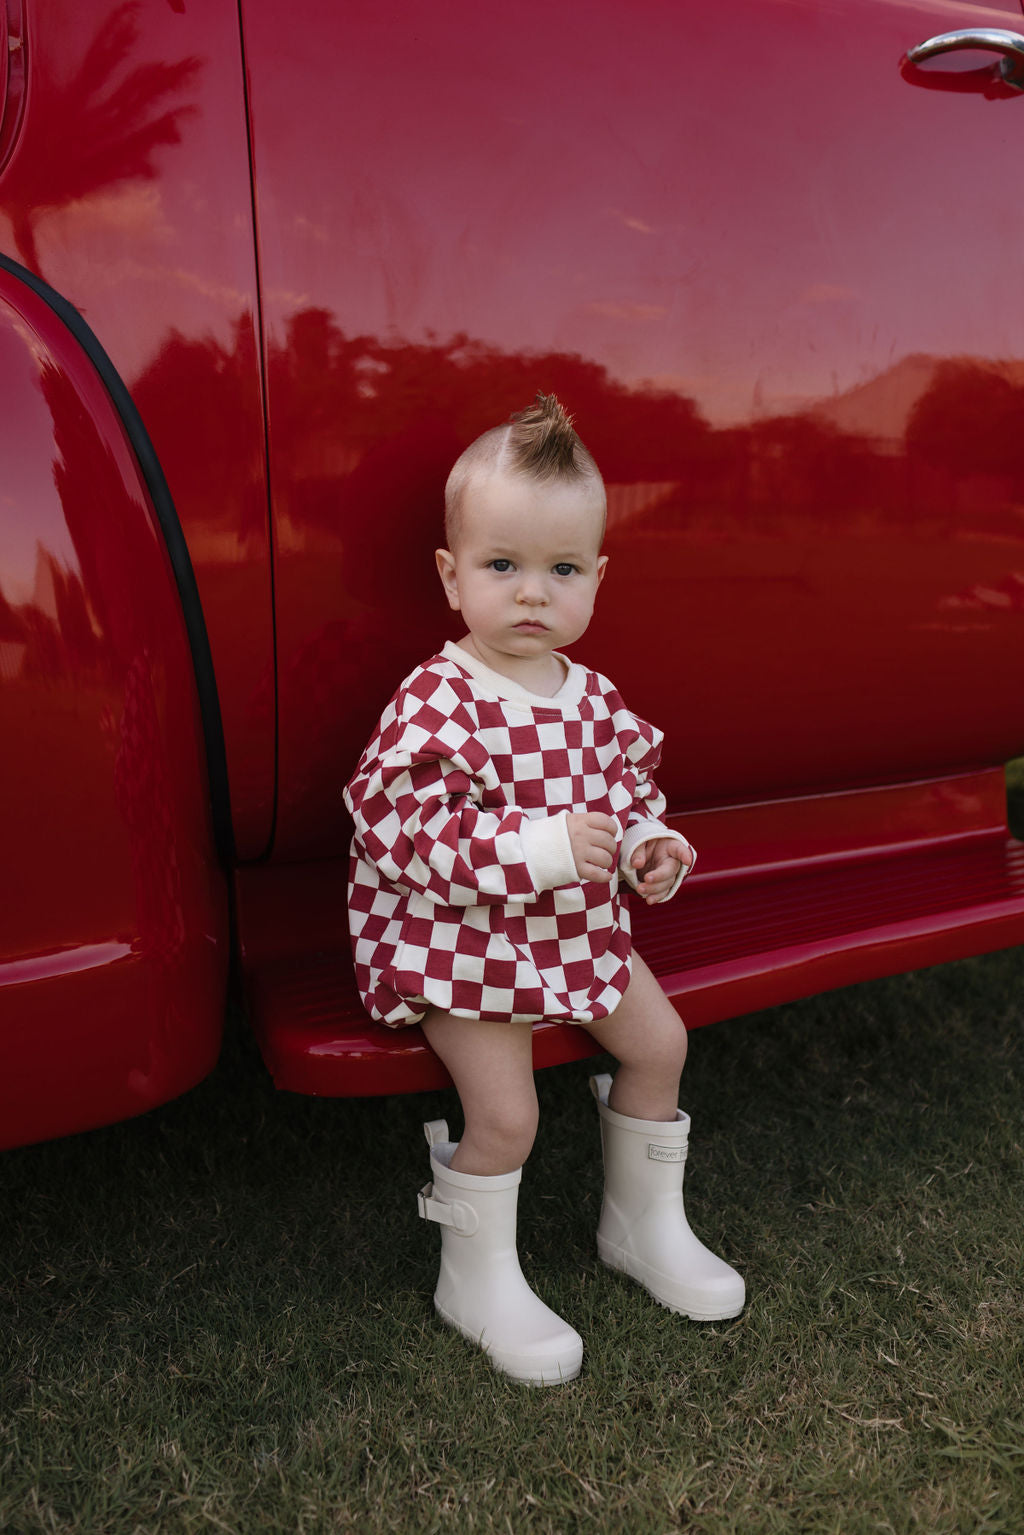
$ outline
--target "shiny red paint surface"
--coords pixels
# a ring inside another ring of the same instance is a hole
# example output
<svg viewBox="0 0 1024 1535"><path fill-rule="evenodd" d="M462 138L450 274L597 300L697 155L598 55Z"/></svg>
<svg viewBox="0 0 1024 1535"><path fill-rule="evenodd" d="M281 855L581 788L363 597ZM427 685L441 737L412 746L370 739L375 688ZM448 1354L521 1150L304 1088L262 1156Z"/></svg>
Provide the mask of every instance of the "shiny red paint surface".
<svg viewBox="0 0 1024 1535"><path fill-rule="evenodd" d="M228 752L234 820L241 856L258 856L270 842L273 821L274 671L271 583L251 201L240 41L235 0L204 0L200 6L145 0L139 4L25 0L26 101L24 114L0 177L0 248L44 279L84 315L133 395L158 454L189 542L215 657Z"/></svg>
<svg viewBox="0 0 1024 1535"><path fill-rule="evenodd" d="M0 925L0 1147L129 1117L182 1091L208 1072L219 1050L228 952L226 890L212 850L205 760L191 658L168 558L122 427L90 362L47 306L5 273L0 273L0 370L5 400L0 416L0 460L5 468L0 513L4 558L0 618L0 798L4 810L4 895Z"/></svg>
<svg viewBox="0 0 1024 1535"><path fill-rule="evenodd" d="M421 8L297 0L283 34L273 7L244 2L268 353L271 460L276 518L281 745L277 850L298 858L341 849L348 833L336 791L397 679L451 631L431 566L444 473L461 444L545 387L569 404L610 485L609 573L580 657L610 673L635 708L667 729L664 785L678 808L971 768L1021 751L1024 681L1024 524L1021 519L1024 372L1009 315L1020 280L1024 205L1011 195L1024 139L1024 101L917 88L899 73L906 48L953 24L948 5L875 0L832 6L753 0L722 7L596 5L580 13L528 0L508 26L468 0Z"/></svg>

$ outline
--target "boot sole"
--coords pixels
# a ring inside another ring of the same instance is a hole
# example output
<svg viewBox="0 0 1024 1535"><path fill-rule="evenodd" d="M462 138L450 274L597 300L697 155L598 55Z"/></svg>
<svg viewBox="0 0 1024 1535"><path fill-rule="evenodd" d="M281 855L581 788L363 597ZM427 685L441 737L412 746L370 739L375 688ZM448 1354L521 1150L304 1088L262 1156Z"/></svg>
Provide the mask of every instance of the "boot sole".
<svg viewBox="0 0 1024 1535"><path fill-rule="evenodd" d="M557 1386L576 1379L581 1373L583 1349L582 1343L562 1360L541 1365L536 1362L519 1360L515 1355L495 1350L492 1345L481 1344L479 1337L471 1333L463 1327L435 1301L435 1311L441 1320L482 1352L490 1364L500 1372L522 1384L537 1386Z"/></svg>
<svg viewBox="0 0 1024 1535"><path fill-rule="evenodd" d="M670 1298L656 1287L659 1280L663 1282L667 1278L616 1249L602 1246L599 1240L598 1251L600 1260L606 1267L631 1279L642 1286L660 1305L671 1312L699 1322L712 1322L730 1320L741 1314L745 1304L745 1289L738 1301L732 1299L723 1305L709 1307L697 1306L675 1298Z"/></svg>

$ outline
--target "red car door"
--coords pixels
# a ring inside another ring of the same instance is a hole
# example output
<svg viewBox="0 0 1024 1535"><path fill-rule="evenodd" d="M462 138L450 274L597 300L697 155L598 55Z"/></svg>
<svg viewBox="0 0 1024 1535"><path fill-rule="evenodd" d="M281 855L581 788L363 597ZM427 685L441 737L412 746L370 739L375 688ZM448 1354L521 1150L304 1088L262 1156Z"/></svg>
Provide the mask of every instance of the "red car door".
<svg viewBox="0 0 1024 1535"><path fill-rule="evenodd" d="M1024 209L1013 191L1024 133L1024 97L941 71L906 79L905 50L957 21L949 5L863 0L836 6L761 0L724 7L523 5L499 27L491 10L457 0L427 7L296 0L284 31L272 6L243 4L258 204L276 534L281 726L279 852L340 847L345 833L337 789L396 679L449 631L430 566L443 472L463 442L544 387L559 388L610 482L609 576L585 650L669 736L665 785L676 808L871 782L1001 760L1023 744L1013 699L1023 685L1019 424L1024 375L1007 315L1020 281ZM1019 20L1019 8L962 4L962 25Z"/></svg>
<svg viewBox="0 0 1024 1535"><path fill-rule="evenodd" d="M343 949L344 780L398 678L453 631L433 570L443 477L462 445L545 388L569 405L609 484L608 577L581 653L668 735L660 782L703 857L685 900L644 927L645 952L692 1022L866 975L1017 940L1024 933L1020 874L1003 823L1001 763L1024 746L1024 555L1020 456L1024 376L1008 317L1021 279L1024 209L1013 191L1024 137L1024 96L997 77L998 54L974 50L910 69L906 52L954 25L1019 27L1019 8L909 0L739 0L730 6L521 4L508 14L458 0L428 6L295 0L285 29L271 6L243 0L268 396L280 716L277 857L324 860L323 941ZM290 1007L324 1020L312 1084L330 1052L332 977L308 993L300 956Z"/></svg>

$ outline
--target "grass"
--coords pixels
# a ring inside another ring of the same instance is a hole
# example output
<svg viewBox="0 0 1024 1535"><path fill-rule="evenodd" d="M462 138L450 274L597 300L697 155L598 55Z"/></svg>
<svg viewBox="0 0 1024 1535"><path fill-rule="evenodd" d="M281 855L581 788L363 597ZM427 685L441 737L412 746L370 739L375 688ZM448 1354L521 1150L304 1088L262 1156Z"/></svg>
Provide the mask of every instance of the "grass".
<svg viewBox="0 0 1024 1535"><path fill-rule="evenodd" d="M584 1376L572 1386L534 1392L505 1381L431 1316L438 1232L416 1219L414 1195L428 1175L421 1120L456 1113L452 1095L342 1102L275 1095L243 1029L233 1031L216 1075L181 1101L126 1125L4 1155L0 1300L5 1348L0 1405L0 1529L7 1531L546 1531L714 1532L835 1531L1024 1532L1022 1103L1024 954L1014 951L859 987L696 1033L682 1095L695 1120L687 1183L690 1217L702 1236L745 1270L750 1300L741 1319L714 1327L683 1323L595 1261L592 1244L600 1193L598 1134L583 1063L541 1073L542 1134L522 1187L522 1263L542 1294L585 1335Z"/></svg>

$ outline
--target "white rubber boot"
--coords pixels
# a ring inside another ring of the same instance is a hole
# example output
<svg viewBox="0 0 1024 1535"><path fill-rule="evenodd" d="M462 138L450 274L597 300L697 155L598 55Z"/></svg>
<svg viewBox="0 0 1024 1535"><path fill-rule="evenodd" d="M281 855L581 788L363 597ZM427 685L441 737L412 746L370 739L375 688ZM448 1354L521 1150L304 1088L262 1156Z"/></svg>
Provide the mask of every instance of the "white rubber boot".
<svg viewBox="0 0 1024 1535"><path fill-rule="evenodd" d="M743 1308L746 1290L741 1276L702 1244L691 1231L685 1215L682 1186L690 1120L686 1114L677 1109L675 1121L659 1122L629 1118L610 1109L607 1101L612 1079L608 1074L590 1078L600 1115L605 1174L605 1191L597 1238L598 1254L604 1263L635 1278L663 1305L694 1320L713 1321L735 1317Z"/></svg>
<svg viewBox="0 0 1024 1535"><path fill-rule="evenodd" d="M537 1385L557 1384L573 1379L581 1372L583 1339L534 1294L521 1272L516 1247L517 1200L522 1169L498 1176L470 1175L451 1170L448 1165L458 1145L449 1140L446 1120L428 1122L424 1127L431 1154L433 1181L418 1194L419 1215L442 1226L441 1265L434 1301L438 1316L484 1350L495 1367L520 1381Z"/></svg>

